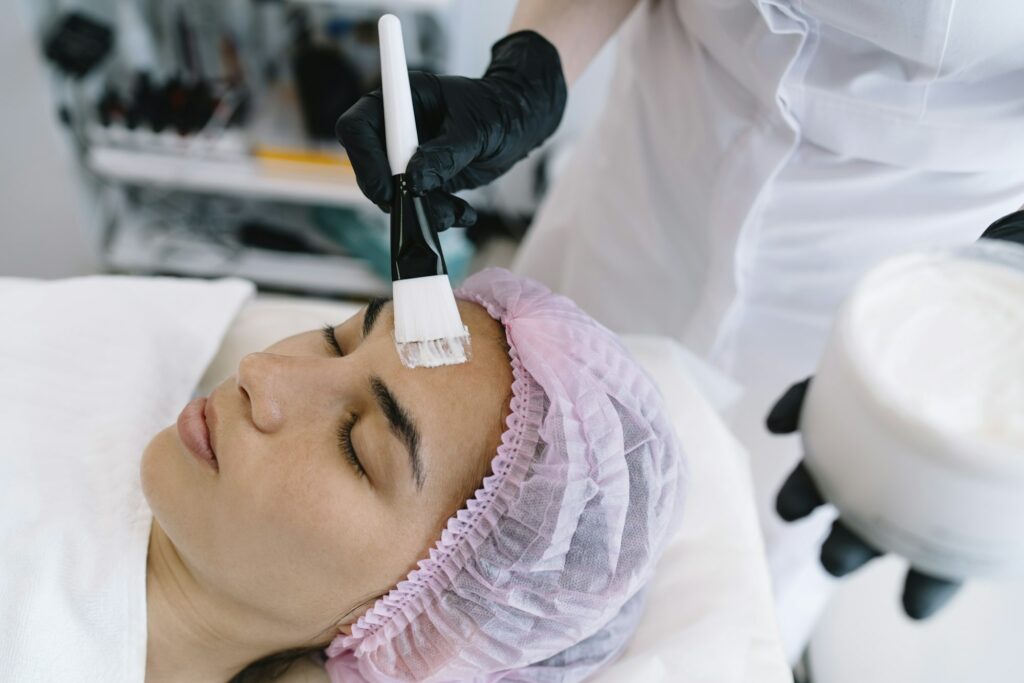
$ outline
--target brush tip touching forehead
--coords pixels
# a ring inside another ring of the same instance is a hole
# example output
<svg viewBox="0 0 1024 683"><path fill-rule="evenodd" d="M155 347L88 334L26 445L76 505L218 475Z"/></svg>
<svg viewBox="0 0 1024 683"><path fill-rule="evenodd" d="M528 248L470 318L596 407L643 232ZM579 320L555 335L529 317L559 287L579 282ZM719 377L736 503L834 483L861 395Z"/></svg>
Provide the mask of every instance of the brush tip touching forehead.
<svg viewBox="0 0 1024 683"><path fill-rule="evenodd" d="M463 324L447 274L403 280L393 282L393 295L395 320L394 333L396 348L403 365L410 368L455 365L467 362L471 353L469 328Z"/></svg>

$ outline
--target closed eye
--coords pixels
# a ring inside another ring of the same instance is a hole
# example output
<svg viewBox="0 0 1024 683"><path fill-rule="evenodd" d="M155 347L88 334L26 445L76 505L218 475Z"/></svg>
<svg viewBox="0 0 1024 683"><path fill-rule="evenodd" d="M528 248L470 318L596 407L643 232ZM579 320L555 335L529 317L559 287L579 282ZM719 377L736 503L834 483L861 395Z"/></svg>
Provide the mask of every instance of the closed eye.
<svg viewBox="0 0 1024 683"><path fill-rule="evenodd" d="M367 479L367 473L360 460L352 442L352 431L356 423L356 416L352 417L343 422L337 431L338 446L359 476ZM328 350L340 357L345 355L338 342L333 327L326 323L322 328L322 335Z"/></svg>
<svg viewBox="0 0 1024 683"><path fill-rule="evenodd" d="M340 357L345 355L340 346L334 331L334 327L328 324L324 324L322 328L322 334L328 350Z"/></svg>
<svg viewBox="0 0 1024 683"><path fill-rule="evenodd" d="M352 430L356 422L356 418L352 417L341 425L337 432L338 444L346 458L355 470L359 477L368 478L367 473L361 462L355 450L352 440Z"/></svg>

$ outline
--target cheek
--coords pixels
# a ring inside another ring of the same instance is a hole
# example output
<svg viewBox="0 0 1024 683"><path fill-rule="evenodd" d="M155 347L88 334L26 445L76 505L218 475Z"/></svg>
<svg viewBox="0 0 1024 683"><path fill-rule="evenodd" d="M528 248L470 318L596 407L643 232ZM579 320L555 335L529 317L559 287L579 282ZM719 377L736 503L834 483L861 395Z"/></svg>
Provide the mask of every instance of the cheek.
<svg viewBox="0 0 1024 683"><path fill-rule="evenodd" d="M225 482L222 498L217 502L217 564L252 596L272 596L281 602L281 609L308 609L323 605L325 595L349 595L368 591L380 574L376 569L381 547L390 530L379 511L379 505L366 483L344 470L348 463L334 462L322 446L312 453L301 444L294 444L285 452L245 451L236 456L235 478Z"/></svg>
<svg viewBox="0 0 1024 683"><path fill-rule="evenodd" d="M180 443L174 426L158 433L145 448L140 465L140 480L143 493L153 514L154 520L168 536L181 556L205 576L212 576L215 567L211 561L217 547L217 525L211 522L215 517L215 504L218 491L216 478L201 470L201 467Z"/></svg>

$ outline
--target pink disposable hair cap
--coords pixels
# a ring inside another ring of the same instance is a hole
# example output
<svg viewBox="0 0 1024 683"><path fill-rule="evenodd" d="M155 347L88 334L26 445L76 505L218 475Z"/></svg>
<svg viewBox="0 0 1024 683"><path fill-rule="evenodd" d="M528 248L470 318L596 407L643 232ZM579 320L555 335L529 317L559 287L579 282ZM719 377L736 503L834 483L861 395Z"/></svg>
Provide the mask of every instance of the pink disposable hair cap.
<svg viewBox="0 0 1024 683"><path fill-rule="evenodd" d="M326 668L334 683L496 681L549 683L579 681L620 655L636 627L654 566L681 517L687 478L685 462L656 385L615 336L568 299L533 281L493 267L468 278L455 296L481 304L505 328L513 375L511 412L490 472L472 498L448 522L438 541L412 572L357 620L350 635L338 635L326 651Z"/></svg>

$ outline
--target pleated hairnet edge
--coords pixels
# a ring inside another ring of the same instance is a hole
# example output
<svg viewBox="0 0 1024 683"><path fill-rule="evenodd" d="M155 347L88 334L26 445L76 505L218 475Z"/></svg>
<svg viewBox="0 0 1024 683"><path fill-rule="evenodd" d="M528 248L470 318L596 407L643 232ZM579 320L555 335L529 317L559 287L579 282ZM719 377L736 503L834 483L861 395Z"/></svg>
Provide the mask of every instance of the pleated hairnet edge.
<svg viewBox="0 0 1024 683"><path fill-rule="evenodd" d="M506 478L516 469L520 475L525 474L529 449L522 449L525 427L529 424L534 393L531 389L532 381L522 364L506 328L513 379L510 410L497 452L491 463L492 474L486 477L467 504L450 519L438 540L407 578L381 598L353 624L351 636L338 636L325 651L329 658L348 650L355 650L361 653L375 649L383 639L374 637L383 633L385 625L388 631L400 630L426 608L426 593L439 573L462 568L466 558L457 552L481 522L489 521L492 527L478 535L482 541L493 529L495 518L487 519L487 513L498 498ZM460 292L463 299L470 299L485 307L491 316L505 324L506 311L477 295ZM454 557L456 566L446 566L445 561ZM516 467L517 454L522 462Z"/></svg>

